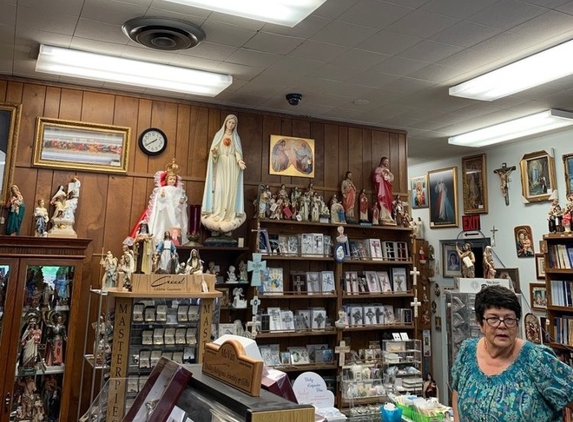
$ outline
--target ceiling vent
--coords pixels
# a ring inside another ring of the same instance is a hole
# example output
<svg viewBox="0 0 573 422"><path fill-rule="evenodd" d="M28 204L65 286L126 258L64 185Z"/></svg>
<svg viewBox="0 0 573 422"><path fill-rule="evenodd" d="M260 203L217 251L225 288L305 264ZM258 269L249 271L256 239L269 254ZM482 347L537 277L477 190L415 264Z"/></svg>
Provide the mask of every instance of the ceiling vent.
<svg viewBox="0 0 573 422"><path fill-rule="evenodd" d="M204 40L206 36L205 32L196 25L181 20L166 18L141 17L128 20L122 25L122 29L126 36L135 42L150 48L158 50L169 51L188 49L194 47Z"/></svg>

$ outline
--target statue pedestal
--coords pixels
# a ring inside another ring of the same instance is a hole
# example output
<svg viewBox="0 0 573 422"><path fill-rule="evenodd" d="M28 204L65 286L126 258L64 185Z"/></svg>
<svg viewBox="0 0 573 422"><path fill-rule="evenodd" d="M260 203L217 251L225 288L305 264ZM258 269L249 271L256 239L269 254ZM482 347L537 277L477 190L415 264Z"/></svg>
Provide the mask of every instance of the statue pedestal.
<svg viewBox="0 0 573 422"><path fill-rule="evenodd" d="M204 246L225 247L237 247L239 242L228 235L225 235L219 232L212 232L212 236L207 238L204 242Z"/></svg>
<svg viewBox="0 0 573 422"><path fill-rule="evenodd" d="M73 228L72 222L66 220L56 219L52 219L54 226L47 232L47 237L68 238L78 238L77 234Z"/></svg>

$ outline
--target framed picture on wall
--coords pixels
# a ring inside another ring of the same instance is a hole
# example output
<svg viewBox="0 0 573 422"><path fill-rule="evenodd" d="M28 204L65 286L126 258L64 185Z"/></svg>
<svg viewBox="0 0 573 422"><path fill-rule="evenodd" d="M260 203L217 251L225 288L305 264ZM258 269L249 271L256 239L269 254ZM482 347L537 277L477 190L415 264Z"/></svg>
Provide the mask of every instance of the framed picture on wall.
<svg viewBox="0 0 573 422"><path fill-rule="evenodd" d="M486 158L485 154L481 154L462 158L462 176L463 206L464 214L471 214L488 213L487 183L486 168Z"/></svg>
<svg viewBox="0 0 573 422"><path fill-rule="evenodd" d="M544 279L545 277L545 264L544 255L542 254L535 254L536 277L538 279Z"/></svg>
<svg viewBox="0 0 573 422"><path fill-rule="evenodd" d="M461 277L461 261L459 256L457 252L455 243L442 243L442 254L443 272L442 270L443 277Z"/></svg>
<svg viewBox="0 0 573 422"><path fill-rule="evenodd" d="M524 155L520 162L522 189L522 196L526 202L536 202L547 201L553 191L557 189L553 154L543 150Z"/></svg>
<svg viewBox="0 0 573 422"><path fill-rule="evenodd" d="M426 208L429 206L428 189L428 178L426 174L421 176L411 177L410 180L410 190L411 194L409 203L410 202L412 209Z"/></svg>
<svg viewBox="0 0 573 422"><path fill-rule="evenodd" d="M271 135L270 140L269 174L274 175L314 178L315 162L315 143L314 139L300 138L277 135Z"/></svg>
<svg viewBox="0 0 573 422"><path fill-rule="evenodd" d="M530 283L530 299L531 309L539 311L545 311L547 308L547 296L546 285L543 283Z"/></svg>
<svg viewBox="0 0 573 422"><path fill-rule="evenodd" d="M436 170L428 172L428 186L430 194L429 209L430 207L430 228L459 227L457 205L457 166L452 167Z"/></svg>
<svg viewBox="0 0 573 422"><path fill-rule="evenodd" d="M564 169L566 185L566 192L567 196L573 193L573 153L563 155Z"/></svg>
<svg viewBox="0 0 573 422"><path fill-rule="evenodd" d="M501 268L497 269L496 278L507 279L511 280L515 293L521 293L519 277L519 268Z"/></svg>

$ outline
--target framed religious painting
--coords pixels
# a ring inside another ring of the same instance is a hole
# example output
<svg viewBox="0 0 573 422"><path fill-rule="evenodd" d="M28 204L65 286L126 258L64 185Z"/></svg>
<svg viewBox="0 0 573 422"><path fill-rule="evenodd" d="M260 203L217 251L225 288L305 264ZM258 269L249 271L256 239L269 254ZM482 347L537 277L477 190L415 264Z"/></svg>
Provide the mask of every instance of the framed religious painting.
<svg viewBox="0 0 573 422"><path fill-rule="evenodd" d="M269 174L274 175L314 178L315 162L315 143L314 139L291 137L276 135L271 135L270 139L269 158Z"/></svg>
<svg viewBox="0 0 573 422"><path fill-rule="evenodd" d="M430 218L430 228L436 228L459 227L459 221L457 199L457 166L445 168L428 172L428 178Z"/></svg>
<svg viewBox="0 0 573 422"><path fill-rule="evenodd" d="M480 154L462 158L462 178L463 206L464 214L473 214L488 213L487 183L486 168L486 158L485 154Z"/></svg>
<svg viewBox="0 0 573 422"><path fill-rule="evenodd" d="M563 155L564 170L566 185L566 192L567 196L573 193L573 153Z"/></svg>
<svg viewBox="0 0 573 422"><path fill-rule="evenodd" d="M410 177L410 202L412 209L426 208L429 206L428 189L428 178L426 174L421 176Z"/></svg>
<svg viewBox="0 0 573 422"><path fill-rule="evenodd" d="M442 259L443 269L442 273L444 277L452 278L461 276L461 261L456 249L456 243L442 243Z"/></svg>
<svg viewBox="0 0 573 422"><path fill-rule="evenodd" d="M524 155L520 162L522 189L522 195L525 202L540 202L549 200L553 191L557 189L553 153L543 150Z"/></svg>
<svg viewBox="0 0 573 422"><path fill-rule="evenodd" d="M544 254L535 254L535 258L536 276L537 279L544 280L545 278L545 258Z"/></svg>
<svg viewBox="0 0 573 422"><path fill-rule="evenodd" d="M126 127L95 123L90 123L57 119L37 117L35 144L33 156L33 165L42 167L111 173L127 173L128 155L131 129Z"/></svg>
<svg viewBox="0 0 573 422"><path fill-rule="evenodd" d="M547 310L547 294L546 287L545 283L530 283L529 288L530 286L530 302L532 310L543 311Z"/></svg>

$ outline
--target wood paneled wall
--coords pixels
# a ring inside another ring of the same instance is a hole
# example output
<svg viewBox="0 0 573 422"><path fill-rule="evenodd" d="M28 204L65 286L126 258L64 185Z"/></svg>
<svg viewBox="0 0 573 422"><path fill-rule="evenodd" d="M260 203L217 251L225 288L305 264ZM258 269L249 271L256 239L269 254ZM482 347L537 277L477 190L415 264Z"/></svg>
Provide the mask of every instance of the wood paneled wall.
<svg viewBox="0 0 573 422"><path fill-rule="evenodd" d="M405 132L334 122L319 121L306 118L251 111L163 98L141 97L131 94L40 82L29 80L0 77L0 101L23 104L23 108L14 180L24 196L27 208L21 232L24 236L33 234L33 208L37 199L43 198L48 202L58 185L65 184L76 174L82 183L75 228L78 236L93 239L87 252L94 257L85 264L84 285L100 286L102 271L99 263L102 250L110 250L117 256L121 250L121 245L147 204L153 185L153 174L175 158L180 166L190 204L200 204L202 197L208 151L213 136L229 113L236 114L246 163L245 184L246 211L250 217L254 213L250 201L256 197L257 186L262 183L277 187L283 183L289 186L307 186L310 179L269 175L269 143L271 134L277 134L315 139L315 169L314 188L328 199L340 189L340 183L348 169L352 171L354 182L358 190L365 188L368 193L372 193L371 174L382 156L389 156L391 169L395 176L394 191L406 197L408 188L407 175L407 145ZM37 116L132 127L129 150L128 174L120 175L36 168L32 166L36 121ZM158 157L146 157L137 146L138 135L148 127L160 127L168 137L167 151ZM237 235L247 237L246 224L237 231ZM85 327L85 321L77 321L78 325Z"/></svg>

